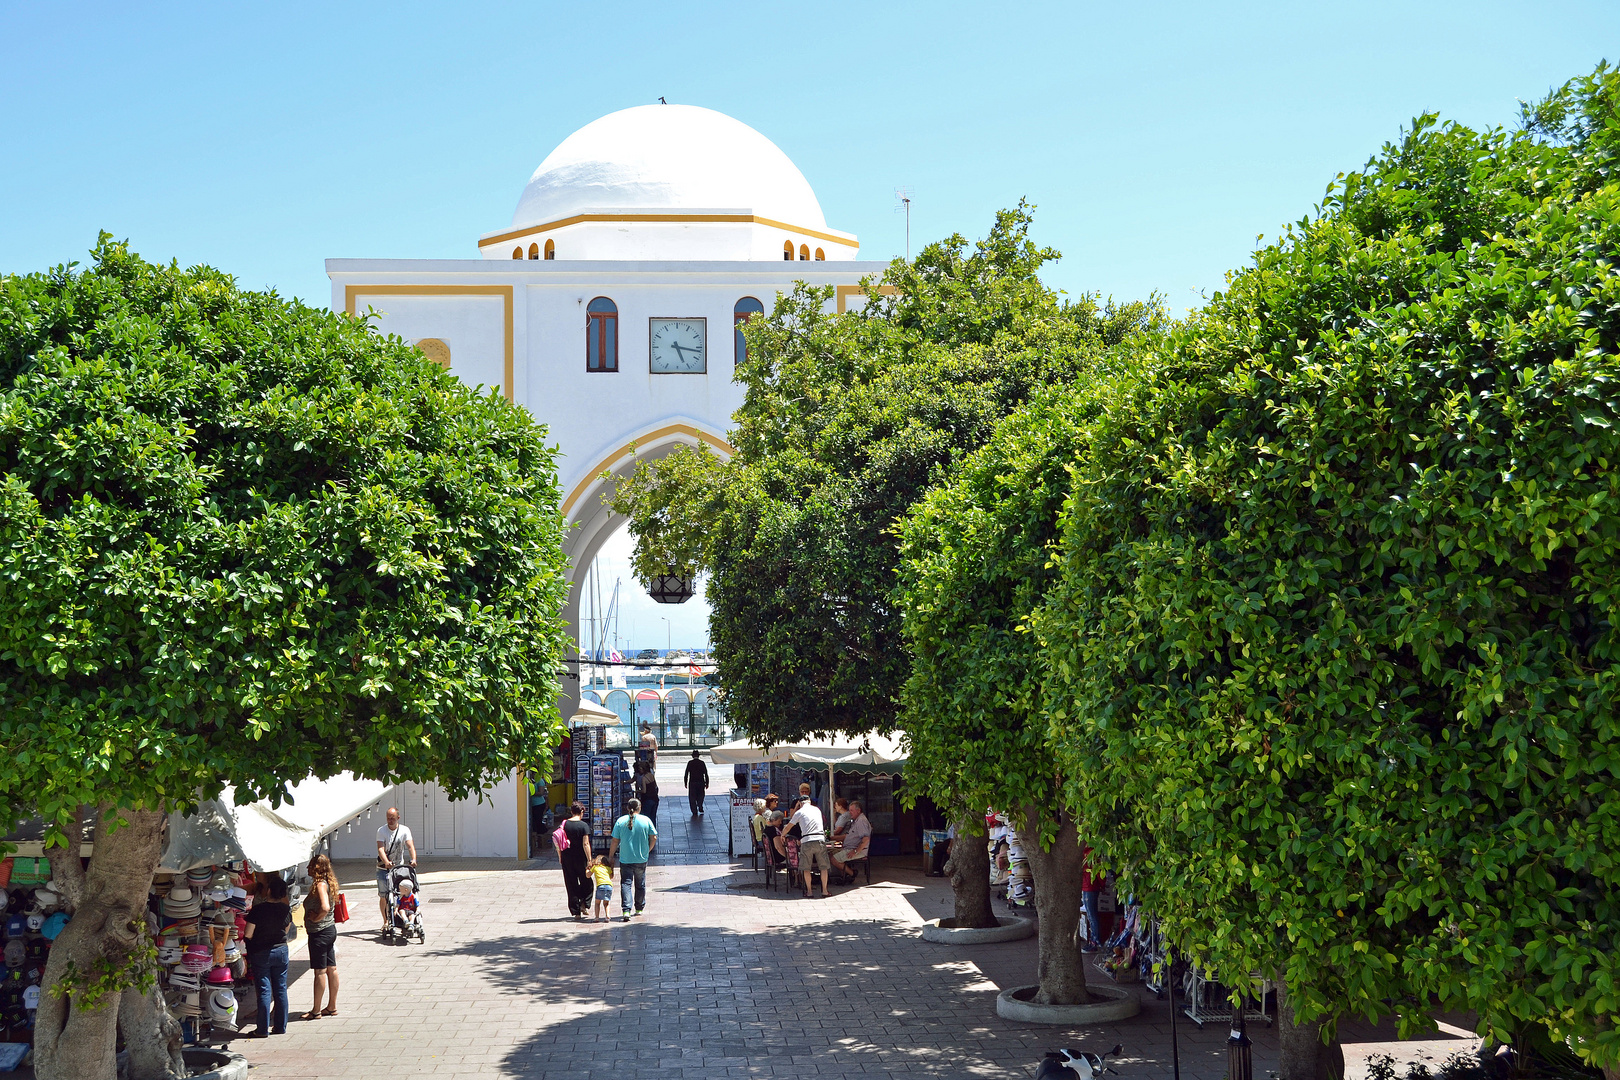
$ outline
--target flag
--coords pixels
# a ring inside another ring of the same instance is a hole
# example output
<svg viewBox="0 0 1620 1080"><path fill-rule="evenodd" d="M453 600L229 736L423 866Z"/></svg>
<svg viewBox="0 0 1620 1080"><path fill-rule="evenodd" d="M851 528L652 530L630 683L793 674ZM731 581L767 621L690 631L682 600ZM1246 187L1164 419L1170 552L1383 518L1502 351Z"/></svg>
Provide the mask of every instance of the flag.
<svg viewBox="0 0 1620 1080"><path fill-rule="evenodd" d="M696 665L690 665L688 669L690 677L698 677L702 675L702 670L700 666Z"/></svg>
<svg viewBox="0 0 1620 1080"><path fill-rule="evenodd" d="M623 655L616 650L610 650L609 655L611 661L616 662L623 662L624 658Z"/></svg>

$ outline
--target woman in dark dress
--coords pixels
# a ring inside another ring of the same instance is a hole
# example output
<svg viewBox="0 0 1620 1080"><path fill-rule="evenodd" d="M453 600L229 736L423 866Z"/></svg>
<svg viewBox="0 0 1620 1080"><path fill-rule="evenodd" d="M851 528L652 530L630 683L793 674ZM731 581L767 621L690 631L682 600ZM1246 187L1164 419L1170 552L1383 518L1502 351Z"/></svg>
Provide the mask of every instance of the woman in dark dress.
<svg viewBox="0 0 1620 1080"><path fill-rule="evenodd" d="M579 921L584 921L590 909L592 889L587 870L592 855L589 827L582 819L585 807L576 800L569 807L569 817L561 824L568 845L559 854L571 914Z"/></svg>

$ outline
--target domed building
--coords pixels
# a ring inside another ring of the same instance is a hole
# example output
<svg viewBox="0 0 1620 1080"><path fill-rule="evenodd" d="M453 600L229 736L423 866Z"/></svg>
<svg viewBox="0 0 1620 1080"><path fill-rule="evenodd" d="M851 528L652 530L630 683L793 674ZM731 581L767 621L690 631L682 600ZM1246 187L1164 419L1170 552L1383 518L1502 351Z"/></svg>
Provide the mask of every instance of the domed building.
<svg viewBox="0 0 1620 1080"><path fill-rule="evenodd" d="M789 158L763 135L725 114L691 105L648 105L610 114L576 131L547 156L526 185L508 229L483 236L478 243L484 258L541 259L833 261L853 260L859 249L855 236L829 229L812 188Z"/></svg>
<svg viewBox="0 0 1620 1080"><path fill-rule="evenodd" d="M725 437L744 393L732 376L747 347L737 326L770 307L799 281L833 288L827 309L841 311L864 302L860 281L882 273L887 263L858 261L857 237L829 227L814 191L796 165L769 138L729 116L696 106L655 104L619 111L585 125L550 151L524 186L508 226L477 238L477 257L463 260L328 259L334 310L374 314L380 331L398 334L468 383L497 388L547 426L561 451L559 468L574 590L567 617L577 639L579 583L598 550L623 523L601 505L604 472L618 476L681 445L706 445L723 457L732 451ZM516 776L486 794L487 802L450 802L432 785L412 785L383 799L400 807L423 853L527 857L526 805ZM578 684L565 683L564 716L577 706Z"/></svg>

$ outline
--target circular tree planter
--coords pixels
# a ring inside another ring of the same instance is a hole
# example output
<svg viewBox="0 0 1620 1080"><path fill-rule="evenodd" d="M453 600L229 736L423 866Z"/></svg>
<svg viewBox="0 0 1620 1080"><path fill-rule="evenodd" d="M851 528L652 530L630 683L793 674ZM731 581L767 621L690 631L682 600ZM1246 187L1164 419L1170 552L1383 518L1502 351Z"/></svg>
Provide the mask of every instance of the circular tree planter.
<svg viewBox="0 0 1620 1080"><path fill-rule="evenodd" d="M188 1047L182 1049L183 1059L190 1072L189 1080L246 1080L249 1072L249 1062L243 1055L227 1050Z"/></svg>
<svg viewBox="0 0 1620 1080"><path fill-rule="evenodd" d="M1034 920L1014 917L997 917L998 926L991 928L958 928L946 925L951 919L930 920L922 926L922 940L945 945L975 945L1020 940L1034 935L1036 929Z"/></svg>
<svg viewBox="0 0 1620 1080"><path fill-rule="evenodd" d="M1038 989L1037 985L1009 988L997 996L996 1013L1005 1019L1029 1023L1063 1025L1093 1024L1121 1020L1137 1015L1141 1009L1140 1000L1133 987L1101 985L1088 987L1089 993L1104 1000L1078 1005L1035 1004L1030 1000Z"/></svg>

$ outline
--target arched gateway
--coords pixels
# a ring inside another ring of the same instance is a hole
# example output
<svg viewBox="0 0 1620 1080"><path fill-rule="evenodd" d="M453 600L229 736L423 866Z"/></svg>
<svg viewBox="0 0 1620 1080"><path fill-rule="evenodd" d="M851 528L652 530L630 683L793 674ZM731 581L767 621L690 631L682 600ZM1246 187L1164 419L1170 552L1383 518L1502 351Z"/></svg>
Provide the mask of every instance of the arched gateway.
<svg viewBox="0 0 1620 1080"><path fill-rule="evenodd" d="M327 260L335 311L377 311L380 329L400 335L467 382L495 387L546 425L559 447L572 588L567 618L577 641L579 584L597 551L621 524L601 504L603 470L623 475L639 461L663 456L677 446L704 443L728 455L725 436L743 389L731 379L743 344L736 323L764 309L796 281L835 286L837 310L859 297L861 277L882 272L884 263L856 261L857 238L828 228L813 190L788 157L763 135L724 114L691 106L653 104L610 114L573 133L548 155L525 186L509 228L480 237L478 260ZM527 828L515 777L490 790L486 803L450 803L431 784L393 792L424 853L525 857ZM363 858L375 850L364 820L334 839L335 854ZM564 714L574 711L579 686L565 682Z"/></svg>

